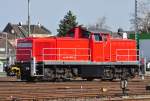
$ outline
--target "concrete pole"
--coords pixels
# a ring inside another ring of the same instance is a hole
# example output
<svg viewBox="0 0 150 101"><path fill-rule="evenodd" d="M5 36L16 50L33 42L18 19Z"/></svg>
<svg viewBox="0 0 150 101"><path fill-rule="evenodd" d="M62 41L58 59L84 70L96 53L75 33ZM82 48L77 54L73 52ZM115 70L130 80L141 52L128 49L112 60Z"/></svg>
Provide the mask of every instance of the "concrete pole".
<svg viewBox="0 0 150 101"><path fill-rule="evenodd" d="M31 32L30 29L30 0L28 0L28 35L29 37L31 33L29 32Z"/></svg>
<svg viewBox="0 0 150 101"><path fill-rule="evenodd" d="M138 35L137 37L138 32L138 28L137 17L137 0L135 0L135 36L136 44L138 44L137 41L138 41L137 39Z"/></svg>

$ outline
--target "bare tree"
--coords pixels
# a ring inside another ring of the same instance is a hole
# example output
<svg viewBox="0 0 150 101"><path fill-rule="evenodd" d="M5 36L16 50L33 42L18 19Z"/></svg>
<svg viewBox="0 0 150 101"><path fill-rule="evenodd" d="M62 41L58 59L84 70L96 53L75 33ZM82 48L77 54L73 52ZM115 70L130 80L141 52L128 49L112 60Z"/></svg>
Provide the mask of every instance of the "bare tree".
<svg viewBox="0 0 150 101"><path fill-rule="evenodd" d="M138 11L137 14L138 12L137 16L138 14L137 18L138 30L142 32L150 33L150 1L148 0L147 1L143 2L145 1L138 1ZM134 26L135 22L135 19L133 19L135 18L131 19L131 24L133 24Z"/></svg>

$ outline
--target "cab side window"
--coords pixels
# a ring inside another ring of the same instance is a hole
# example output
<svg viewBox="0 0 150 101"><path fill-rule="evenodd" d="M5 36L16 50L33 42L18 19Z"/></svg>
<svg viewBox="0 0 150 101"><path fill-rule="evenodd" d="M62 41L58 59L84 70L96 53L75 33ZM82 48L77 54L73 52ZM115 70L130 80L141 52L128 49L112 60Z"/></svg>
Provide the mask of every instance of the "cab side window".
<svg viewBox="0 0 150 101"><path fill-rule="evenodd" d="M74 32L72 31L71 30L68 34L69 37L74 37Z"/></svg>
<svg viewBox="0 0 150 101"><path fill-rule="evenodd" d="M97 41L102 41L102 36L101 38L100 34L94 34L94 40Z"/></svg>
<svg viewBox="0 0 150 101"><path fill-rule="evenodd" d="M107 35L103 35L103 41L107 41Z"/></svg>
<svg viewBox="0 0 150 101"><path fill-rule="evenodd" d="M89 38L90 34L91 33L87 31L83 31L82 33L82 37L85 38Z"/></svg>

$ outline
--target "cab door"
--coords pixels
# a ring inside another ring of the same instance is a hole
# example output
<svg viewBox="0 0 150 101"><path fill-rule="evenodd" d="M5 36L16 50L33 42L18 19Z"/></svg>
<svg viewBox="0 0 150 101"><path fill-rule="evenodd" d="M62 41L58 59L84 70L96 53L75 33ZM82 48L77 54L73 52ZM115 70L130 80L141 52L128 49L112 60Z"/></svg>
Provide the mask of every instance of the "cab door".
<svg viewBox="0 0 150 101"><path fill-rule="evenodd" d="M107 62L111 61L111 49L110 42L110 38L109 34L102 34L103 43L103 47L104 53L103 51L104 57L104 61Z"/></svg>
<svg viewBox="0 0 150 101"><path fill-rule="evenodd" d="M100 62L104 61L104 43L100 34L98 33L92 33L90 39L91 54L91 61L96 62Z"/></svg>

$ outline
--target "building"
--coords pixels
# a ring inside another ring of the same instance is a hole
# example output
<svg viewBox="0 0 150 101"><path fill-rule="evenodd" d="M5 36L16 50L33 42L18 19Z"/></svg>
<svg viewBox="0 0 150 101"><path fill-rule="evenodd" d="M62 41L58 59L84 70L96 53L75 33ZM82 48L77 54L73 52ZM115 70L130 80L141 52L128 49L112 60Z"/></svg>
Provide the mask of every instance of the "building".
<svg viewBox="0 0 150 101"><path fill-rule="evenodd" d="M50 31L42 25L41 24L35 25L30 25L30 33L28 36L28 25L24 25L20 23L18 24L14 24L8 23L4 29L3 32L6 32L14 36L14 39L19 38L31 36L32 37L46 37L51 36L51 31Z"/></svg>
<svg viewBox="0 0 150 101"><path fill-rule="evenodd" d="M10 63L8 64L13 64L15 61L15 48L11 42L12 41L9 41L10 38L11 40L13 36L8 34L9 33L4 32L6 33L2 32L0 32L0 66L1 64L0 68L4 66L5 64ZM2 72L2 69L0 69L0 72Z"/></svg>

